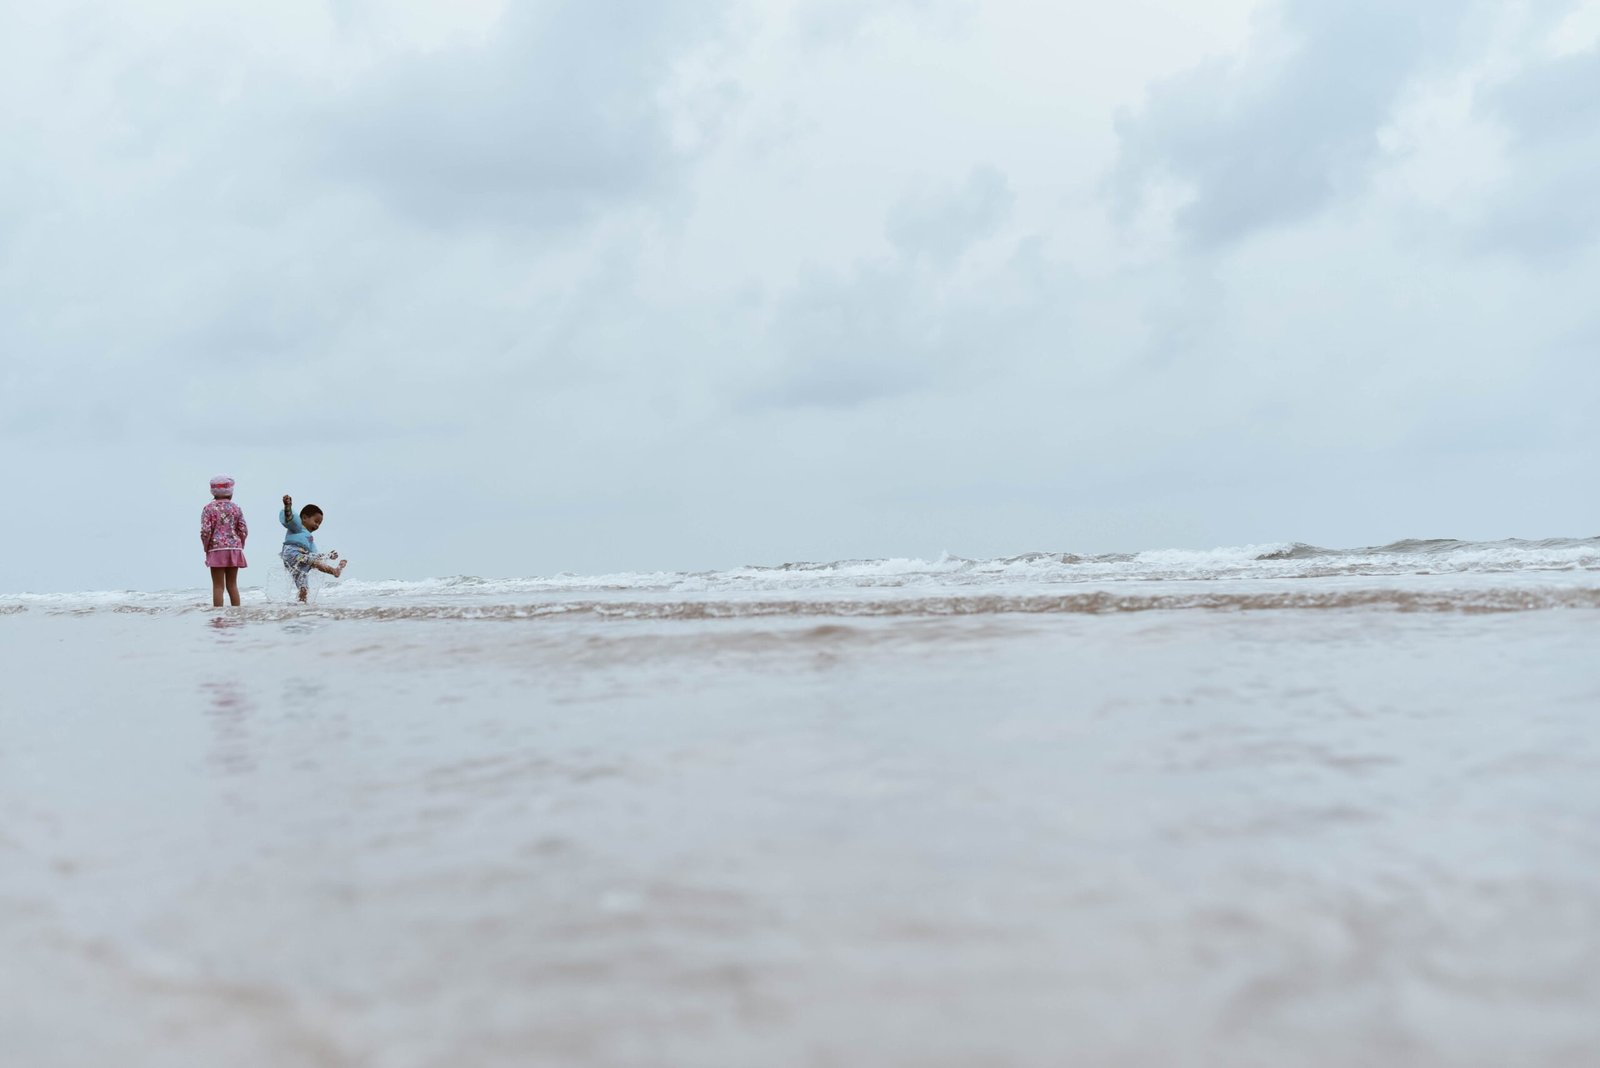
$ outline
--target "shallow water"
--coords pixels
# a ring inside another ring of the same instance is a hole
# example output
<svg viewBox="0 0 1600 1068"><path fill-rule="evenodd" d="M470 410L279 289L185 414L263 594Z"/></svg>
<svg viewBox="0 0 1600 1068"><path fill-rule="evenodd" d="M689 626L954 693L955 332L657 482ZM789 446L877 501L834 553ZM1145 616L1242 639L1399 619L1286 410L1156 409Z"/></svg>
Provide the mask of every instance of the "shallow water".
<svg viewBox="0 0 1600 1068"><path fill-rule="evenodd" d="M1097 578L1086 587L920 573L883 587L884 567L798 583L559 581L330 588L308 612L260 599L235 612L192 608L193 594L0 598L6 691L0 726L0 1063L35 1066L342 1065L1590 1065L1600 1056L1600 616L1591 566L1465 572Z"/></svg>

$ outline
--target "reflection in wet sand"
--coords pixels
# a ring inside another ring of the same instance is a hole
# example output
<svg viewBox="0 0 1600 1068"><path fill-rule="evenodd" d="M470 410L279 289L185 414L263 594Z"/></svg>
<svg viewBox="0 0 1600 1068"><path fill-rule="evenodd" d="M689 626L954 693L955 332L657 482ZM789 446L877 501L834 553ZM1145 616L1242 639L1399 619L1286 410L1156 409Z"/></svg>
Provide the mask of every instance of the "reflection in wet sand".
<svg viewBox="0 0 1600 1068"><path fill-rule="evenodd" d="M255 769L255 759L251 746L250 719L254 710L254 704L240 683L232 680L208 681L201 686L207 719L214 731L210 762L219 770L233 775Z"/></svg>
<svg viewBox="0 0 1600 1068"><path fill-rule="evenodd" d="M1593 611L1399 612L1370 609L1178 611L539 621L322 617L306 628L246 612L204 628L188 613L0 617L14 693L0 711L0 1000L0 1038L29 1068L329 1065L1063 1065L1585 1064L1600 1044L1600 768Z"/></svg>

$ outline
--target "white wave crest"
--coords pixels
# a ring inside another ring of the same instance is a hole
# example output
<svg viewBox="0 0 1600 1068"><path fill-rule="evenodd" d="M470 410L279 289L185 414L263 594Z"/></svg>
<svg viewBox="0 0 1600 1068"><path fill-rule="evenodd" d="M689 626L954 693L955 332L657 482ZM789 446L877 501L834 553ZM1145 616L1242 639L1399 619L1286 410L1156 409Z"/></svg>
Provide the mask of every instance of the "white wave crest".
<svg viewBox="0 0 1600 1068"><path fill-rule="evenodd" d="M600 594L730 596L787 593L797 595L857 591L863 595L945 590L968 593L1146 582L1172 583L1441 575L1571 573L1600 572L1600 538L1472 543L1440 540L1396 542L1386 546L1347 550L1322 549L1294 541L1197 549L1171 548L1123 554L1081 555L1068 552L1034 552L982 561L946 553L933 560L905 557L744 566L715 572L622 572L594 575L558 574L546 577L488 578L466 575L416 580L345 580L325 586L319 596L331 603L386 602L397 599L441 603ZM191 591L116 591L0 595L0 609L11 611L157 610L194 604L195 592ZM246 604L275 598L257 586L243 591Z"/></svg>

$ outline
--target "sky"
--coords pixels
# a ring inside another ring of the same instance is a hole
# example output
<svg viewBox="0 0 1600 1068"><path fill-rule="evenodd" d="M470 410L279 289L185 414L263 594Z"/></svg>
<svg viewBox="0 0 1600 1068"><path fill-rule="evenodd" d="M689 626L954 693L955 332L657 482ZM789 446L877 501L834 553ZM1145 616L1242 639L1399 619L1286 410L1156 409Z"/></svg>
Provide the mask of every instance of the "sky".
<svg viewBox="0 0 1600 1068"><path fill-rule="evenodd" d="M106 0L5 6L0 33L0 472L9 502L0 591L175 588L206 583L197 525L213 474L237 477L256 569L273 563L283 493L326 510L319 543L352 559L350 577L520 576L704 569L850 558L1114 551L1301 541L1344 548L1412 537L1573 537L1600 534L1594 474L1600 429L1600 0L1206 0L729 0L276 0Z"/></svg>

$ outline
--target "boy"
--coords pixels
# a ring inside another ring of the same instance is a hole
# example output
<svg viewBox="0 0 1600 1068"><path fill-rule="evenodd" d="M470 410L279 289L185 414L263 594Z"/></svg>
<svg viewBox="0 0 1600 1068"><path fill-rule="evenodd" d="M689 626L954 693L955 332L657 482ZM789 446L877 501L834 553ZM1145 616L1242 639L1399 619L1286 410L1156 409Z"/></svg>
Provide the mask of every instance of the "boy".
<svg viewBox="0 0 1600 1068"><path fill-rule="evenodd" d="M336 551L323 556L319 554L312 535L323 523L323 511L313 503L303 506L297 518L292 510L292 497L286 494L283 498L284 507L278 518L287 531L281 552L284 567L290 572L298 592L298 600L303 603L307 601L309 572L314 569L338 578L349 561L340 560ZM330 565L328 560L339 560L337 567Z"/></svg>

